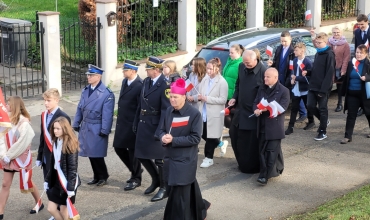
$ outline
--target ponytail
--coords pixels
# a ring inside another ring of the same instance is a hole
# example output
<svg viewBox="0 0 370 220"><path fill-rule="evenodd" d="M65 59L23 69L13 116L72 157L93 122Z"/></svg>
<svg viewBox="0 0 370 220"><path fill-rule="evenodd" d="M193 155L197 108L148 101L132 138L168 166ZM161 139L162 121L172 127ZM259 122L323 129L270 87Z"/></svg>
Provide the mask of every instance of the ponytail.
<svg viewBox="0 0 370 220"><path fill-rule="evenodd" d="M221 62L220 58L216 57L215 57L211 59L208 63L212 64L214 67L215 69L215 67L219 69L219 72L221 72L222 63Z"/></svg>

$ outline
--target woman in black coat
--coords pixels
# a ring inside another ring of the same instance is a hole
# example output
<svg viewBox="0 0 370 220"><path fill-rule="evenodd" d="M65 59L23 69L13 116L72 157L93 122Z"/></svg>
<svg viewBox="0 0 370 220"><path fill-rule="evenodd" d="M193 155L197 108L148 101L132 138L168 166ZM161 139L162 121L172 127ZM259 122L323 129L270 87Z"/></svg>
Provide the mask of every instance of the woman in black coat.
<svg viewBox="0 0 370 220"><path fill-rule="evenodd" d="M362 107L370 127L370 101L367 97L365 85L366 82L370 82L370 63L367 58L368 50L365 45L362 44L357 47L356 52L355 65L351 60L349 63L347 69L346 74L344 78L342 90L342 95L345 96L344 112L348 110L346 122L345 134L344 139L339 143L346 144L352 141L352 136L356 120L358 108ZM370 133L366 136L370 139Z"/></svg>
<svg viewBox="0 0 370 220"><path fill-rule="evenodd" d="M78 163L78 158L79 142L70 124L67 119L63 117L58 117L53 123L50 130L51 137L53 141L53 152L50 159L50 164L49 171L45 179L44 188L47 192L49 201L48 206L48 210L53 216L57 220L69 219L67 207L67 198L69 198L74 205L78 185L80 185L80 181L77 173ZM60 207L60 211L58 210L58 206ZM60 181L64 179L67 181Z"/></svg>

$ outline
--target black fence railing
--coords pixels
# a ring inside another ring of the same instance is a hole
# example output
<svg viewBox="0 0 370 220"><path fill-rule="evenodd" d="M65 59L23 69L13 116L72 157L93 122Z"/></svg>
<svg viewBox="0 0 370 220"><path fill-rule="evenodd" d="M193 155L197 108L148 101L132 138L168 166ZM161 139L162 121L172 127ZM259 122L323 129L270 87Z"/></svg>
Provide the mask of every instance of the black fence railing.
<svg viewBox="0 0 370 220"><path fill-rule="evenodd" d="M63 90L72 90L81 88L87 85L87 79L85 73L86 73L88 64L99 65L100 59L100 54L99 50L100 46L100 17L96 20L90 21L77 19L69 21L65 21L60 25L61 45L61 54L62 86Z"/></svg>
<svg viewBox="0 0 370 220"><path fill-rule="evenodd" d="M321 20L331 20L344 18L349 17L357 16L358 14L358 0L322 0L322 15Z"/></svg>
<svg viewBox="0 0 370 220"><path fill-rule="evenodd" d="M246 28L246 19L247 7L246 0L197 0L197 44L205 44L216 38L236 31L241 30Z"/></svg>
<svg viewBox="0 0 370 220"><path fill-rule="evenodd" d="M306 9L307 5L306 0L297 2L297 0L264 0L264 25L267 27L291 28L296 27L300 27L305 26L305 16L304 16Z"/></svg>
<svg viewBox="0 0 370 220"><path fill-rule="evenodd" d="M153 7L153 1L143 0L130 1L120 0L117 5L117 30L118 34L117 38L118 44L118 62L121 62L126 59L140 60L150 55L158 56L177 51L178 45L178 7L177 0L158 0L158 7Z"/></svg>
<svg viewBox="0 0 370 220"><path fill-rule="evenodd" d="M1 18L0 27L0 85L3 91L4 97L16 95L23 97L28 97L38 95L45 91L43 52L43 34L44 32L43 23L36 22L30 23L32 22L11 19Z"/></svg>

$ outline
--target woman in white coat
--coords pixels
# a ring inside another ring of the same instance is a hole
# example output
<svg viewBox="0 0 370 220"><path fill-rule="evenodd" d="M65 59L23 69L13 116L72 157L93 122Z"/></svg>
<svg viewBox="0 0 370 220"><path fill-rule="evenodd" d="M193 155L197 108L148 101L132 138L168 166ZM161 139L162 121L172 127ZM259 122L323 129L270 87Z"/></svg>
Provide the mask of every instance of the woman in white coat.
<svg viewBox="0 0 370 220"><path fill-rule="evenodd" d="M224 108L224 104L226 103L228 94L228 85L225 79L220 75L221 69L221 63L220 59L216 57L210 60L207 64L206 69L208 77L204 77L199 86L200 92L197 99L201 101L199 109L202 115L203 121L203 129L202 138L206 141L204 150L205 158L200 166L200 167L205 168L213 165L213 155L216 147L221 147L221 156L225 153L228 142L224 141L225 142L220 141L222 134L224 120L224 116L221 112Z"/></svg>

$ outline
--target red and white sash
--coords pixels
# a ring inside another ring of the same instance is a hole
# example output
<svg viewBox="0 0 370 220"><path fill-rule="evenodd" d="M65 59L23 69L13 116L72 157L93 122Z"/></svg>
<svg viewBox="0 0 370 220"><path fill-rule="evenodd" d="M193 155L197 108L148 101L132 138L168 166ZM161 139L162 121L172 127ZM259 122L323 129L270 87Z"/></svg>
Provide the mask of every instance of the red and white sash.
<svg viewBox="0 0 370 220"><path fill-rule="evenodd" d="M51 153L53 149L52 144L51 137L49 132L47 128L47 115L48 111L47 110L41 113L43 114L41 115L42 119L42 126L44 137L45 142L47 145Z"/></svg>
<svg viewBox="0 0 370 220"><path fill-rule="evenodd" d="M20 189L22 193L33 192L33 185L31 180L32 178L32 169L28 170L27 169L28 165L29 167L32 162L32 159L30 150L28 149L27 159L26 157L25 161L22 161L19 157L13 160L16 165L20 168ZM14 135L12 131L9 131L6 135L6 140L8 148L11 148L13 144L17 141L17 137Z"/></svg>
<svg viewBox="0 0 370 220"><path fill-rule="evenodd" d="M54 152L54 156L55 162L54 167L57 171L58 175L58 178L62 187L66 193L68 192L67 187L67 180L61 168L60 163L61 156L62 152L62 147L61 145L59 149L56 148L57 144L58 143L54 143L53 148ZM67 206L68 214L70 220L78 220L80 219L80 215L79 215L77 210L71 201L69 197L68 196L66 202ZM74 189L75 190L77 189L78 183L78 175L77 173L76 179L76 183Z"/></svg>

